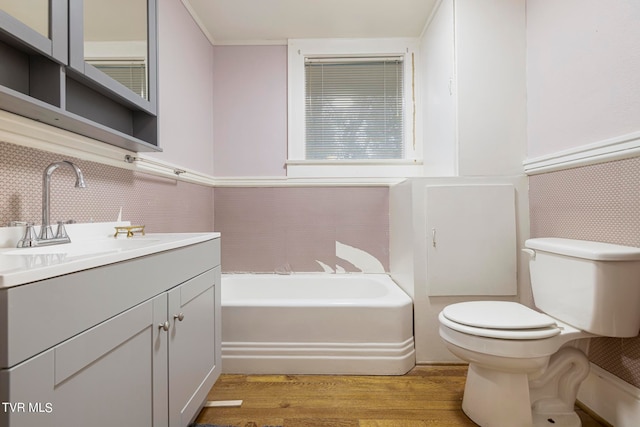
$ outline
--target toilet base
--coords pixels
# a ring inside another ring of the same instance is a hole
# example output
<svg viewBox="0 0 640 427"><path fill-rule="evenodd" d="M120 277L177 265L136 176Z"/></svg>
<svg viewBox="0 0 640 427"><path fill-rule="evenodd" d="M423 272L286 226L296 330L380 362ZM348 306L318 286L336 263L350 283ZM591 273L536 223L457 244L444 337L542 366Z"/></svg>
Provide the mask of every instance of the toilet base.
<svg viewBox="0 0 640 427"><path fill-rule="evenodd" d="M535 372L536 359L530 359L531 364L525 372L508 372L486 367L470 361L465 388L462 406L463 411L477 424L484 427L581 427L581 422L574 410L574 406L579 386L589 373L589 363L587 357L577 349L566 346L550 357L548 365L544 369L544 364L539 364L540 372ZM535 379L530 378L530 374L534 375Z"/></svg>
<svg viewBox="0 0 640 427"><path fill-rule="evenodd" d="M480 426L503 427L529 427L533 426L532 414L529 397L529 390L528 377L526 373L508 373L484 368L470 362L467 376L462 405L462 409L468 417ZM548 423L544 425L552 425Z"/></svg>
<svg viewBox="0 0 640 427"><path fill-rule="evenodd" d="M575 412L567 413L556 413L532 411L530 400L529 380L527 374L504 373L484 368L470 363L463 398L462 408L466 415L479 426L504 427L581 427L581 421ZM467 396L472 396L468 400Z"/></svg>

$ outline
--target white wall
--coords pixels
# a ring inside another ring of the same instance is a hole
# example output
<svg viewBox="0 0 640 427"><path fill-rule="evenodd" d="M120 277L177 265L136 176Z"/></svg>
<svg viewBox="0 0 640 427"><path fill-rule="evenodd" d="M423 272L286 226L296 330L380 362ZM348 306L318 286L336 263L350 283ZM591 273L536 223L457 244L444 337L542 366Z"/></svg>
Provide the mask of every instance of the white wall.
<svg viewBox="0 0 640 427"><path fill-rule="evenodd" d="M456 361L455 357L445 348L439 336L438 312L447 304L476 299L495 299L518 300L528 305L532 303L526 263L518 252L518 296L476 297L429 296L426 267L427 239L424 188L426 184L512 184L516 190L517 248L521 248L529 233L529 216L527 182L522 163L526 154L526 29L525 0L442 0L421 37L421 65L423 138L425 157L425 176L434 178L415 178L392 188L390 194L390 267L393 277L414 299L415 332L417 359L419 363Z"/></svg>
<svg viewBox="0 0 640 427"><path fill-rule="evenodd" d="M389 224L390 250L390 271L393 278L414 300L414 329L417 363L438 363L460 361L447 350L439 336L439 327L438 314L447 305L457 302L475 300L501 300L518 301L527 305L532 305L532 298L529 284L527 258L517 252L518 266L517 282L518 296L436 296L430 296L427 274L427 241L431 234L427 231L425 192L426 185L469 185L508 184L513 185L516 193L515 209L516 221L516 248L522 248L529 234L528 180L525 175L507 177L473 177L413 178L392 187L390 191L390 220Z"/></svg>
<svg viewBox="0 0 640 427"><path fill-rule="evenodd" d="M194 21L180 0L163 0L158 2L159 88L159 144L163 152L148 155L170 163L195 170L210 175L214 174L213 135L212 119L213 115L213 48Z"/></svg>
<svg viewBox="0 0 640 427"><path fill-rule="evenodd" d="M640 131L640 3L636 0L617 0L604 2L600 0L536 0L527 2L527 62L528 120L528 157L535 157L585 145Z"/></svg>
<svg viewBox="0 0 640 427"><path fill-rule="evenodd" d="M439 3L436 10L421 39L420 49L422 85L423 89L421 93L424 165L424 176L454 176L458 174L456 118L456 97L453 92L455 77L454 15L453 4L452 0L447 0Z"/></svg>
<svg viewBox="0 0 640 427"><path fill-rule="evenodd" d="M520 174L523 170L522 162L526 152L526 89L525 0L487 0L480 2L473 0L442 0L421 39L423 66L421 73L423 89L422 95L424 131L425 176L455 175L460 176L487 176Z"/></svg>
<svg viewBox="0 0 640 427"><path fill-rule="evenodd" d="M525 41L526 33L525 0L455 0L455 22L457 93L459 98L457 115L458 131L459 174L465 176L498 175L509 175L523 173L522 163L526 152L526 45Z"/></svg>

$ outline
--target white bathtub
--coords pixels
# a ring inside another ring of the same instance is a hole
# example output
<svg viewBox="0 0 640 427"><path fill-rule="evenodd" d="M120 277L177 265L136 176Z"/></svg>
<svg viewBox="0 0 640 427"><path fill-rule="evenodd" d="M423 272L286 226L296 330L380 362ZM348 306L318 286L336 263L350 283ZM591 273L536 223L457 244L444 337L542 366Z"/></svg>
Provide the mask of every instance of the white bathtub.
<svg viewBox="0 0 640 427"><path fill-rule="evenodd" d="M222 371L226 373L289 374L337 374L402 375L415 365L412 300L386 274L222 274Z"/></svg>

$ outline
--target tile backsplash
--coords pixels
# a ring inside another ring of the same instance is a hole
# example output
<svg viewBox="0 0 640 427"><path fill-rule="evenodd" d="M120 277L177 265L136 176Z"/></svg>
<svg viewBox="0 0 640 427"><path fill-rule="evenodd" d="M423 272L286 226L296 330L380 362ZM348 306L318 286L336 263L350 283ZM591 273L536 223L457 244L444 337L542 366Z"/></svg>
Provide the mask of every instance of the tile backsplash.
<svg viewBox="0 0 640 427"><path fill-rule="evenodd" d="M389 190L387 186L377 187L299 187L215 188L215 216L216 230L222 233L222 258L223 272L276 272L280 273L299 272L343 271L350 272L365 271L357 263L363 259L373 260L379 272L389 271Z"/></svg>
<svg viewBox="0 0 640 427"><path fill-rule="evenodd" d="M145 174L7 143L0 141L0 226L6 226L10 221L19 220L41 224L42 184L42 175L48 164L62 160L69 160L78 165L83 173L88 188L74 188L75 176L69 168L59 168L53 173L51 181L51 222L73 220L79 222L100 222L116 220L122 207L122 219L137 224L144 224L149 232L170 232L213 231L213 188Z"/></svg>
<svg viewBox="0 0 640 427"><path fill-rule="evenodd" d="M605 242L640 247L640 158L632 158L537 175L530 176L530 212L532 237L561 237ZM634 386L640 389L640 337L626 339L612 338L591 339L588 355L591 361Z"/></svg>

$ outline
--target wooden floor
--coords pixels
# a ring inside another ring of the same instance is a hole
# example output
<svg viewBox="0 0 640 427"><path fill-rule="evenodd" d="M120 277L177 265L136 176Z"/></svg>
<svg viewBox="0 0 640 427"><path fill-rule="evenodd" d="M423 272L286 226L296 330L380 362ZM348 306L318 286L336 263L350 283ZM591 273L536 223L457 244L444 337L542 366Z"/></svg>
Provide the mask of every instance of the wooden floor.
<svg viewBox="0 0 640 427"><path fill-rule="evenodd" d="M281 426L287 427L399 427L456 426L475 426L461 410L461 403L467 366L418 366L404 376L343 376L307 375L222 375L209 393L208 401L244 400L240 407L224 408L204 408L197 418L196 423L243 427ZM578 410L584 427L604 426L582 411Z"/></svg>

